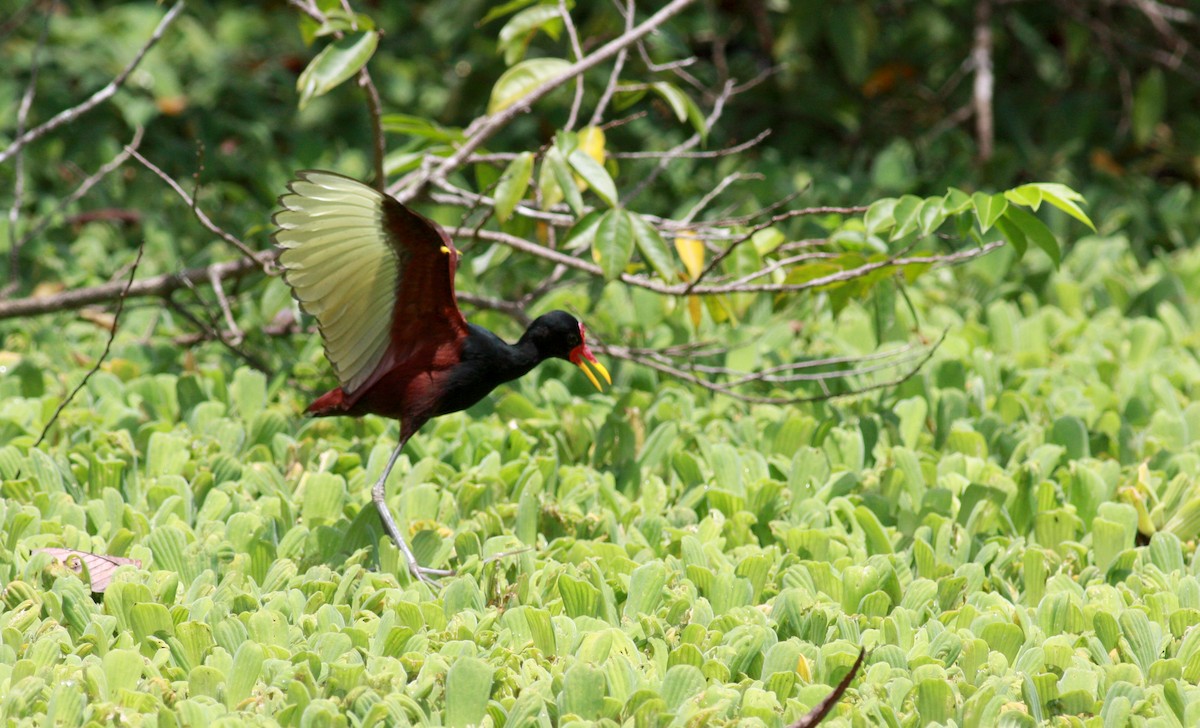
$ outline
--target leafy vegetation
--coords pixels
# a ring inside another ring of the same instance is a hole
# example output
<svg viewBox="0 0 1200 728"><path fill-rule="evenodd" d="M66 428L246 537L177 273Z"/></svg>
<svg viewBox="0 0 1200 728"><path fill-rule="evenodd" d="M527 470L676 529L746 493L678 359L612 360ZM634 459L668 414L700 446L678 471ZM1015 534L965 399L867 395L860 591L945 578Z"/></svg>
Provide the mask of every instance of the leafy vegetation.
<svg viewBox="0 0 1200 728"><path fill-rule="evenodd" d="M376 524L366 487L388 454L396 426L383 420L296 420L303 397L252 370L200 362L166 374L132 334L120 335L115 357L64 413L63 437L49 447L29 448L60 396L46 389L47 359L70 356L48 320L30 327L30 350L5 355L17 374L0 380L6 446L0 449L3 604L0 673L6 719L42 713L71 725L163 711L190 725L233 715L306 724L327 721L519 725L579 719L790 722L823 697L866 645L868 666L835 714L843 721L1032 725L1055 716L1194 721L1200 697L1200 590L1193 561L1200 522L1196 340L1200 302L1155 292L1200 286L1200 254L1140 270L1119 239L1092 238L1078 246L1051 280L1052 300L973 304L958 285L918 284L914 302L932 326L950 325L946 341L920 375L884 397L836 407L745 406L620 368L613 396L584 395L587 385L550 366L471 412L440 419L412 444L390 487L424 562L459 569L437 593L412 581ZM145 568L122 567L100 601L75 576L29 549L52 545L138 558ZM838 348L869 334L873 313L852 301L837 321L820 324L820 339ZM1157 317L1125 316L1110 284L1135 280L1134 297L1157 297ZM140 309L125 326L134 333L154 314Z"/></svg>
<svg viewBox="0 0 1200 728"><path fill-rule="evenodd" d="M728 17L723 4L685 10L629 51L618 79L609 61L582 74L583 104L575 121L573 84L544 88L583 56L628 31L615 5L571 7L517 0L503 5L394 3L348 13L340 2L269 8L230 2L172 10L140 1L73 15L33 2L0 25L0 50L21 73L0 77L0 170L7 305L45 313L0 320L0 718L14 724L301 725L791 725L827 697L866 647L865 667L829 716L828 725L1191 725L1200 723L1200 266L1193 72L1145 49L1159 34L1185 60L1193 17L1157 3L1169 33L1130 6L1075 7L1061 17L1038 6L949 1L922 8L798 2L788 13L751 1L770 23ZM456 570L437 590L412 579L380 527L368 493L399 433L388 419L303 419L302 408L332 381L318 338L297 321L287 287L226 243L265 250L273 202L296 168L333 168L367 179L378 162L389 185L457 232L464 255L458 280L470 318L511 338L524 315L571 308L609 349L615 387L599 396L572 367L551 362L466 412L433 420L413 439L388 483L389 499L423 564ZM995 12L996 140L986 161L952 110L971 100L961 72L981 6ZM75 125L22 146L12 141L112 81L167 13L179 14L122 89ZM43 302L108 285L121 307L60 311ZM70 196L133 138L145 162L96 178L87 195ZM360 80L365 63L380 93L381 159ZM469 159L436 175L485 124L512 115ZM45 548L131 559L113 571ZM691 85L668 67L694 54ZM126 280L168 286L121 297ZM187 202L153 173L152 162L178 183ZM798 192L811 210L782 210ZM439 184L403 186L424 173Z"/></svg>

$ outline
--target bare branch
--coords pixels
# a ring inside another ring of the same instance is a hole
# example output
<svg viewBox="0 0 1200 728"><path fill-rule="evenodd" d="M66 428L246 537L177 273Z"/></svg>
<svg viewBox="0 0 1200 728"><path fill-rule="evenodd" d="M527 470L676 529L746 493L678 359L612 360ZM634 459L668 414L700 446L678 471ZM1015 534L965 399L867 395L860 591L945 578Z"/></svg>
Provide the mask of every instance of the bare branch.
<svg viewBox="0 0 1200 728"><path fill-rule="evenodd" d="M814 289L859 278L879 269L901 267L912 264L930 264L939 265L957 263L983 255L1005 243L1002 241L995 241L986 245L952 254L910 257L896 257L864 264L857 267L836 272L800 283L730 284L710 285L668 284L656 279L622 272L619 278L624 283L669 296L701 295L715 295L732 293L795 292ZM604 276L601 268L596 264L503 232L458 227L446 229L453 237L476 238L500 243L519 251L598 277Z"/></svg>
<svg viewBox="0 0 1200 728"><path fill-rule="evenodd" d="M663 157L649 174L645 176L633 190L625 197L626 203L636 197L657 179L657 178L669 165L671 159L680 152L686 152L700 143L702 139L701 133L697 132L692 135L686 140L672 149L669 154ZM725 104L732 94L734 88L732 82L725 84L720 94L716 97L712 109L705 120L705 129L710 131L723 112Z"/></svg>
<svg viewBox="0 0 1200 728"><path fill-rule="evenodd" d="M132 156L145 167L156 174L174 190L187 204L204 227L233 246L245 255L247 259L263 266L263 273L274 276L275 272L269 259L262 258L245 243L215 224L197 205L196 200L191 196L171 177L135 150L131 150Z"/></svg>
<svg viewBox="0 0 1200 728"><path fill-rule="evenodd" d="M705 278L739 246L747 241L752 239L755 234L782 221L796 217L815 214L827 214L831 213L852 214L864 212L866 208L836 207L821 207L791 210L775 215L770 219L756 225L749 231L742 236L732 241L728 246L712 259L696 278L687 285L687 293L696 292L701 282Z"/></svg>
<svg viewBox="0 0 1200 728"><path fill-rule="evenodd" d="M682 151L672 150L660 152L615 152L609 155L614 158L621 159L704 159L725 157L743 152L759 144L772 134L771 129L766 129L750 140L717 150L701 151Z"/></svg>
<svg viewBox="0 0 1200 728"><path fill-rule="evenodd" d="M33 445L35 449L39 446L61 413L98 370L110 352L111 347L119 329L119 321L143 255L145 244L144 238L137 250L136 257L130 269L128 280L125 284L118 299L117 308L114 314L111 330L102 353L93 366L70 393L57 407L43 429L38 439Z"/></svg>
<svg viewBox="0 0 1200 728"><path fill-rule="evenodd" d="M861 668L867 651L863 647L848 673L842 679L833 691L807 713L795 722L788 726L788 728L816 728L833 708L840 699Z"/></svg>
<svg viewBox="0 0 1200 728"><path fill-rule="evenodd" d="M169 294L164 297L166 305L204 333L206 339L216 341L222 345L253 368L268 375L274 374L265 363L256 356L245 350L225 332L204 322L189 311ZM192 288L191 283L187 282L183 287Z"/></svg>
<svg viewBox="0 0 1200 728"><path fill-rule="evenodd" d="M480 117L468 126L469 135L462 145L450 156L443 159L431 168L423 167L388 187L388 191L402 202L410 201L434 178L444 178L463 164L475 150L518 116L528 112L534 104L556 88L605 61L651 32L696 0L672 0L632 31L621 35L567 68L561 73L537 87L514 104L491 115Z"/></svg>
<svg viewBox="0 0 1200 728"><path fill-rule="evenodd" d="M459 301L481 309L495 310L508 316L520 324L526 326L533 320L525 311L521 304L462 291L457 291L457 297Z"/></svg>
<svg viewBox="0 0 1200 728"><path fill-rule="evenodd" d="M0 301L0 320L73 310L119 298L164 297L177 290L198 283L207 283L214 273L222 280L239 279L253 272L261 272L261 267L275 258L274 250L261 254L261 260L240 259L153 277L134 282L127 287L119 281L91 287L68 290L52 295Z"/></svg>
<svg viewBox="0 0 1200 728"><path fill-rule="evenodd" d="M574 23L566 4L566 0L559 0L558 4L559 12L567 31L576 62L582 61L584 55ZM575 94L564 129L568 131L572 130L577 120L582 105L584 90L584 74L580 73L575 78Z"/></svg>
<svg viewBox="0 0 1200 728"><path fill-rule="evenodd" d="M232 312L231 307L224 291L220 276L214 270L210 269L209 274L209 281L215 293L229 331L231 343L238 344L245 338L243 334L237 325Z"/></svg>
<svg viewBox="0 0 1200 728"><path fill-rule="evenodd" d="M798 397L753 395L738 391L738 387L758 381L770 381L766 372L744 373L740 379L732 382L719 382L695 374L696 366L689 360L679 365L674 364L662 356L621 346L609 346L598 342L595 347L609 356L634 362L675 378L692 383L714 392L747 402L766 404L797 404L856 396L872 391L896 387L917 374L932 357L945 338L948 329L919 357L908 357L896 361L892 367L915 360L915 364L894 378L841 392L826 392L820 395ZM822 382L831 379L841 379L890 367L865 367L847 371L832 373L819 379L812 377L814 381Z"/></svg>
<svg viewBox="0 0 1200 728"><path fill-rule="evenodd" d="M386 187L386 179L384 165L386 154L386 142L381 120L382 114L381 99L377 88L366 66L359 71L359 83L366 93L368 110L373 140L374 162L374 187L382 193Z"/></svg>
<svg viewBox="0 0 1200 728"><path fill-rule="evenodd" d="M689 211L680 222L687 225L730 185L736 182L751 179L763 180L763 175L756 173L746 173L736 172L728 175L702 197Z"/></svg>
<svg viewBox="0 0 1200 728"><path fill-rule="evenodd" d="M27 145L59 127L74 121L100 104L114 96L150 50L162 37L184 8L182 0L174 5L161 20L151 36L139 50L132 61L108 84L79 105L64 110L46 122L18 136L7 148L0 152L0 164L5 162Z"/></svg>
<svg viewBox="0 0 1200 728"><path fill-rule="evenodd" d="M607 84L589 122L589 126L598 126L602 120L604 113L614 94L628 54L628 48L622 48L618 53ZM634 9L633 0L627 0L625 12L625 34L632 32L634 19Z"/></svg>
<svg viewBox="0 0 1200 728"><path fill-rule="evenodd" d="M974 42L972 50L972 63L974 71L973 99L977 141L979 148L979 159L986 162L992 158L994 144L993 111L992 105L994 85L992 58L991 0L977 0L975 19Z"/></svg>

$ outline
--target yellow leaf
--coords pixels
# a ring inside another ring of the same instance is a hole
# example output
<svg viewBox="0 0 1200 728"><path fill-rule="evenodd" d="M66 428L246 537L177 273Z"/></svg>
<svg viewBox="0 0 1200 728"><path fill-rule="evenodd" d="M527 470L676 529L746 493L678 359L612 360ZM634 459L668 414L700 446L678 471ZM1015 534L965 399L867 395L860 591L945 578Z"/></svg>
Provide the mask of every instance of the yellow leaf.
<svg viewBox="0 0 1200 728"><path fill-rule="evenodd" d="M588 126L578 132L578 148L603 167L605 159L605 136L603 131L600 127ZM579 175L574 173L574 180L581 193L586 191L590 185Z"/></svg>
<svg viewBox="0 0 1200 728"><path fill-rule="evenodd" d="M606 157L605 144L605 135L601 128L593 126L589 126L581 130L578 136L580 150L581 149L598 163L603 165Z"/></svg>
<svg viewBox="0 0 1200 728"><path fill-rule="evenodd" d="M705 261L705 249L702 241L696 237L692 231L684 230L674 240L675 247L688 273L691 280L696 280L704 269Z"/></svg>
<svg viewBox="0 0 1200 728"><path fill-rule="evenodd" d="M687 301L689 314L694 327L699 329L702 319L702 304L700 298L694 295L689 295Z"/></svg>
<svg viewBox="0 0 1200 728"><path fill-rule="evenodd" d="M810 670L807 659L802 654L798 656L796 671L800 678L806 682L811 682L812 679Z"/></svg>

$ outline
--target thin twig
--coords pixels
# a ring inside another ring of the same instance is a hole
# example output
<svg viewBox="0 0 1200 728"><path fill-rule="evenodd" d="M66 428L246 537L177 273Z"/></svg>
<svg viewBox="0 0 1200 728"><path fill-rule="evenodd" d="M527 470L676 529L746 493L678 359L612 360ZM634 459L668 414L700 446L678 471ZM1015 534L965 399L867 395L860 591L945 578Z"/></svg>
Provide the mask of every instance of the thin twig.
<svg viewBox="0 0 1200 728"><path fill-rule="evenodd" d="M558 0L559 13L564 23L576 62L582 61L584 53L580 43L577 31L566 4L566 0ZM580 73L575 78L575 93L566 124L563 128L568 131L572 130L577 120L582 104L584 92L584 74Z"/></svg>
<svg viewBox="0 0 1200 728"><path fill-rule="evenodd" d="M373 186L382 193L386 187L386 179L384 167L384 162L386 155L386 142L382 124L382 112L380 95L365 65L359 72L359 83L366 93L368 110L373 141L375 181Z"/></svg>
<svg viewBox="0 0 1200 728"><path fill-rule="evenodd" d="M597 126L601 123L604 113L614 94L628 54L628 48L622 48L617 55L607 84L589 122L589 126ZM625 15L625 26L624 33L628 34L632 31L634 20L634 7L633 0L627 0Z"/></svg>
<svg viewBox="0 0 1200 728"><path fill-rule="evenodd" d="M676 154L690 150L701 142L703 137L699 132L695 132L686 140L672 149L668 155L659 160L651 172L644 177L625 198L626 204L646 190L668 166ZM710 131L723 112L725 104L732 94L733 88L732 82L728 82L717 96L712 109L705 120L705 131Z"/></svg>
<svg viewBox="0 0 1200 728"><path fill-rule="evenodd" d="M126 290L122 282L113 282L91 287L67 290L52 295L0 301L0 320L74 310L90 305L113 300L123 296L127 298L150 297L164 297L188 284L207 283L214 273L223 280L239 279L253 272L261 272L262 263L274 260L275 251L267 251L261 254L262 261L239 259L157 276L134 282Z"/></svg>
<svg viewBox="0 0 1200 728"><path fill-rule="evenodd" d="M975 18L974 41L971 54L974 71L973 101L979 159L985 162L991 159L994 147L993 106L994 77L993 73L992 56L991 0L977 0Z"/></svg>
<svg viewBox="0 0 1200 728"><path fill-rule="evenodd" d="M654 357L635 353L626 347L605 345L597 342L596 348L609 356L634 362L681 380L692 383L714 392L746 402L777 405L810 403L860 395L872 391L896 387L915 376L932 357L946 337L948 329L943 331L939 339L932 344L912 368L893 379L841 392L826 392L822 394L803 397L787 397L752 395L734 389L752 380L735 384L713 381Z"/></svg>
<svg viewBox="0 0 1200 728"><path fill-rule="evenodd" d="M750 173L734 172L725 177L699 200L679 222L689 225L695 217L712 203L714 199L718 196L729 186L735 182L752 179L760 180L764 178L761 173Z"/></svg>
<svg viewBox="0 0 1200 728"><path fill-rule="evenodd" d="M657 279L626 273L620 274L619 279L625 283L664 295L674 296L697 295L716 295L732 293L776 293L805 291L860 278L876 270L919 263L940 265L957 263L981 256L1002 245L1005 241L994 241L983 246L944 255L890 258L839 271L800 283L730 284L693 286L689 283L667 284ZM453 236L467 238L473 237L503 244L516 250L601 278L603 273L599 265L503 232L458 227L446 229Z"/></svg>
<svg viewBox="0 0 1200 728"><path fill-rule="evenodd" d="M253 368L267 375L273 375L272 371L261 359L245 350L232 340L222 331L206 323L187 310L183 305L173 299L172 295L168 295L164 297L166 305L204 333L207 339L216 341L224 346L232 353L244 361Z"/></svg>
<svg viewBox="0 0 1200 728"><path fill-rule="evenodd" d="M387 190L403 202L407 202L420 193L433 177L444 179L464 163L476 149L520 115L528 112L535 103L563 84L614 56L622 49L638 41L694 2L696 0L672 0L630 32L619 36L532 90L511 106L490 115L479 117L467 127L468 136L453 154L441 160L431 168L423 167L389 186Z"/></svg>
<svg viewBox="0 0 1200 728"><path fill-rule="evenodd" d="M232 313L231 307L223 287L220 276L214 271L210 269L209 282L215 293L219 304L224 316L226 324L231 336L231 343L238 344L245 338L237 324Z"/></svg>
<svg viewBox="0 0 1200 728"><path fill-rule="evenodd" d="M747 241L752 239L754 235L778 223L795 217L808 215L837 213L842 214L854 214L865 212L866 208L850 207L820 207L791 210L778 214L767 220L756 225L743 235L733 241L712 259L696 278L688 283L686 293L694 293L702 286L698 285L729 256L739 246Z"/></svg>
<svg viewBox="0 0 1200 728"><path fill-rule="evenodd" d="M139 50L132 61L108 84L83 102L59 113L46 122L18 136L7 148L0 152L1 165L27 145L63 125L74 121L100 104L114 96L150 50L162 37L184 8L182 0L174 5L161 20L151 36Z"/></svg>
<svg viewBox="0 0 1200 728"><path fill-rule="evenodd" d="M865 658L866 652L865 648L860 648L860 653L849 671L829 695L822 700L805 715L786 728L816 728L829 713L840 699L861 668Z"/></svg>
<svg viewBox="0 0 1200 728"><path fill-rule="evenodd" d="M753 138L745 142L717 150L699 151L669 151L615 152L610 155L614 158L621 159L708 159L726 157L746 151L759 144L772 134L771 130L767 129L761 132Z"/></svg>
<svg viewBox="0 0 1200 728"><path fill-rule="evenodd" d="M198 207L195 200L171 177L137 151L131 150L132 156L140 163L159 177L181 197L204 227L243 253L247 259L263 265L263 272L268 275L275 275L273 268L267 259L263 259L244 242L215 224L202 209Z"/></svg>
<svg viewBox="0 0 1200 728"><path fill-rule="evenodd" d="M28 230L19 242L18 246L26 245L48 228L55 218L61 214L71 205L83 197L102 179L125 163L131 155L133 150L138 148L143 138L143 128L139 126L135 130L133 138L115 157L81 182L71 194L59 200L54 209L42 217L38 223ZM72 221L85 221L86 212L74 217Z"/></svg>
<svg viewBox="0 0 1200 728"><path fill-rule="evenodd" d="M110 352L114 340L119 329L119 323L126 299L132 286L144 252L145 242L144 237L138 248L134 262L130 269L129 276L117 301L117 306L113 319L111 330L102 353L93 366L65 399L58 406L44 427L38 439L34 444L35 449L40 445L61 413L100 368Z"/></svg>

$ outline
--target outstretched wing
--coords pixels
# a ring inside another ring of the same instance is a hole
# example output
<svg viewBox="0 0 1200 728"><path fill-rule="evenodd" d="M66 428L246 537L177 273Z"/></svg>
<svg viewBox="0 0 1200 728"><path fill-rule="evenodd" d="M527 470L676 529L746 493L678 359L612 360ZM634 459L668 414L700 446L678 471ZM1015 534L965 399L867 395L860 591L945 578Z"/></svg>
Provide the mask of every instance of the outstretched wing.
<svg viewBox="0 0 1200 728"><path fill-rule="evenodd" d="M345 393L351 394L417 352L465 337L468 327L455 301L454 282L457 253L448 235L440 227L377 190L345 176L321 171L302 171L289 185L290 192L279 199L282 209L274 215L276 245L283 249L280 258L285 278L304 311L316 318L327 356Z"/></svg>

